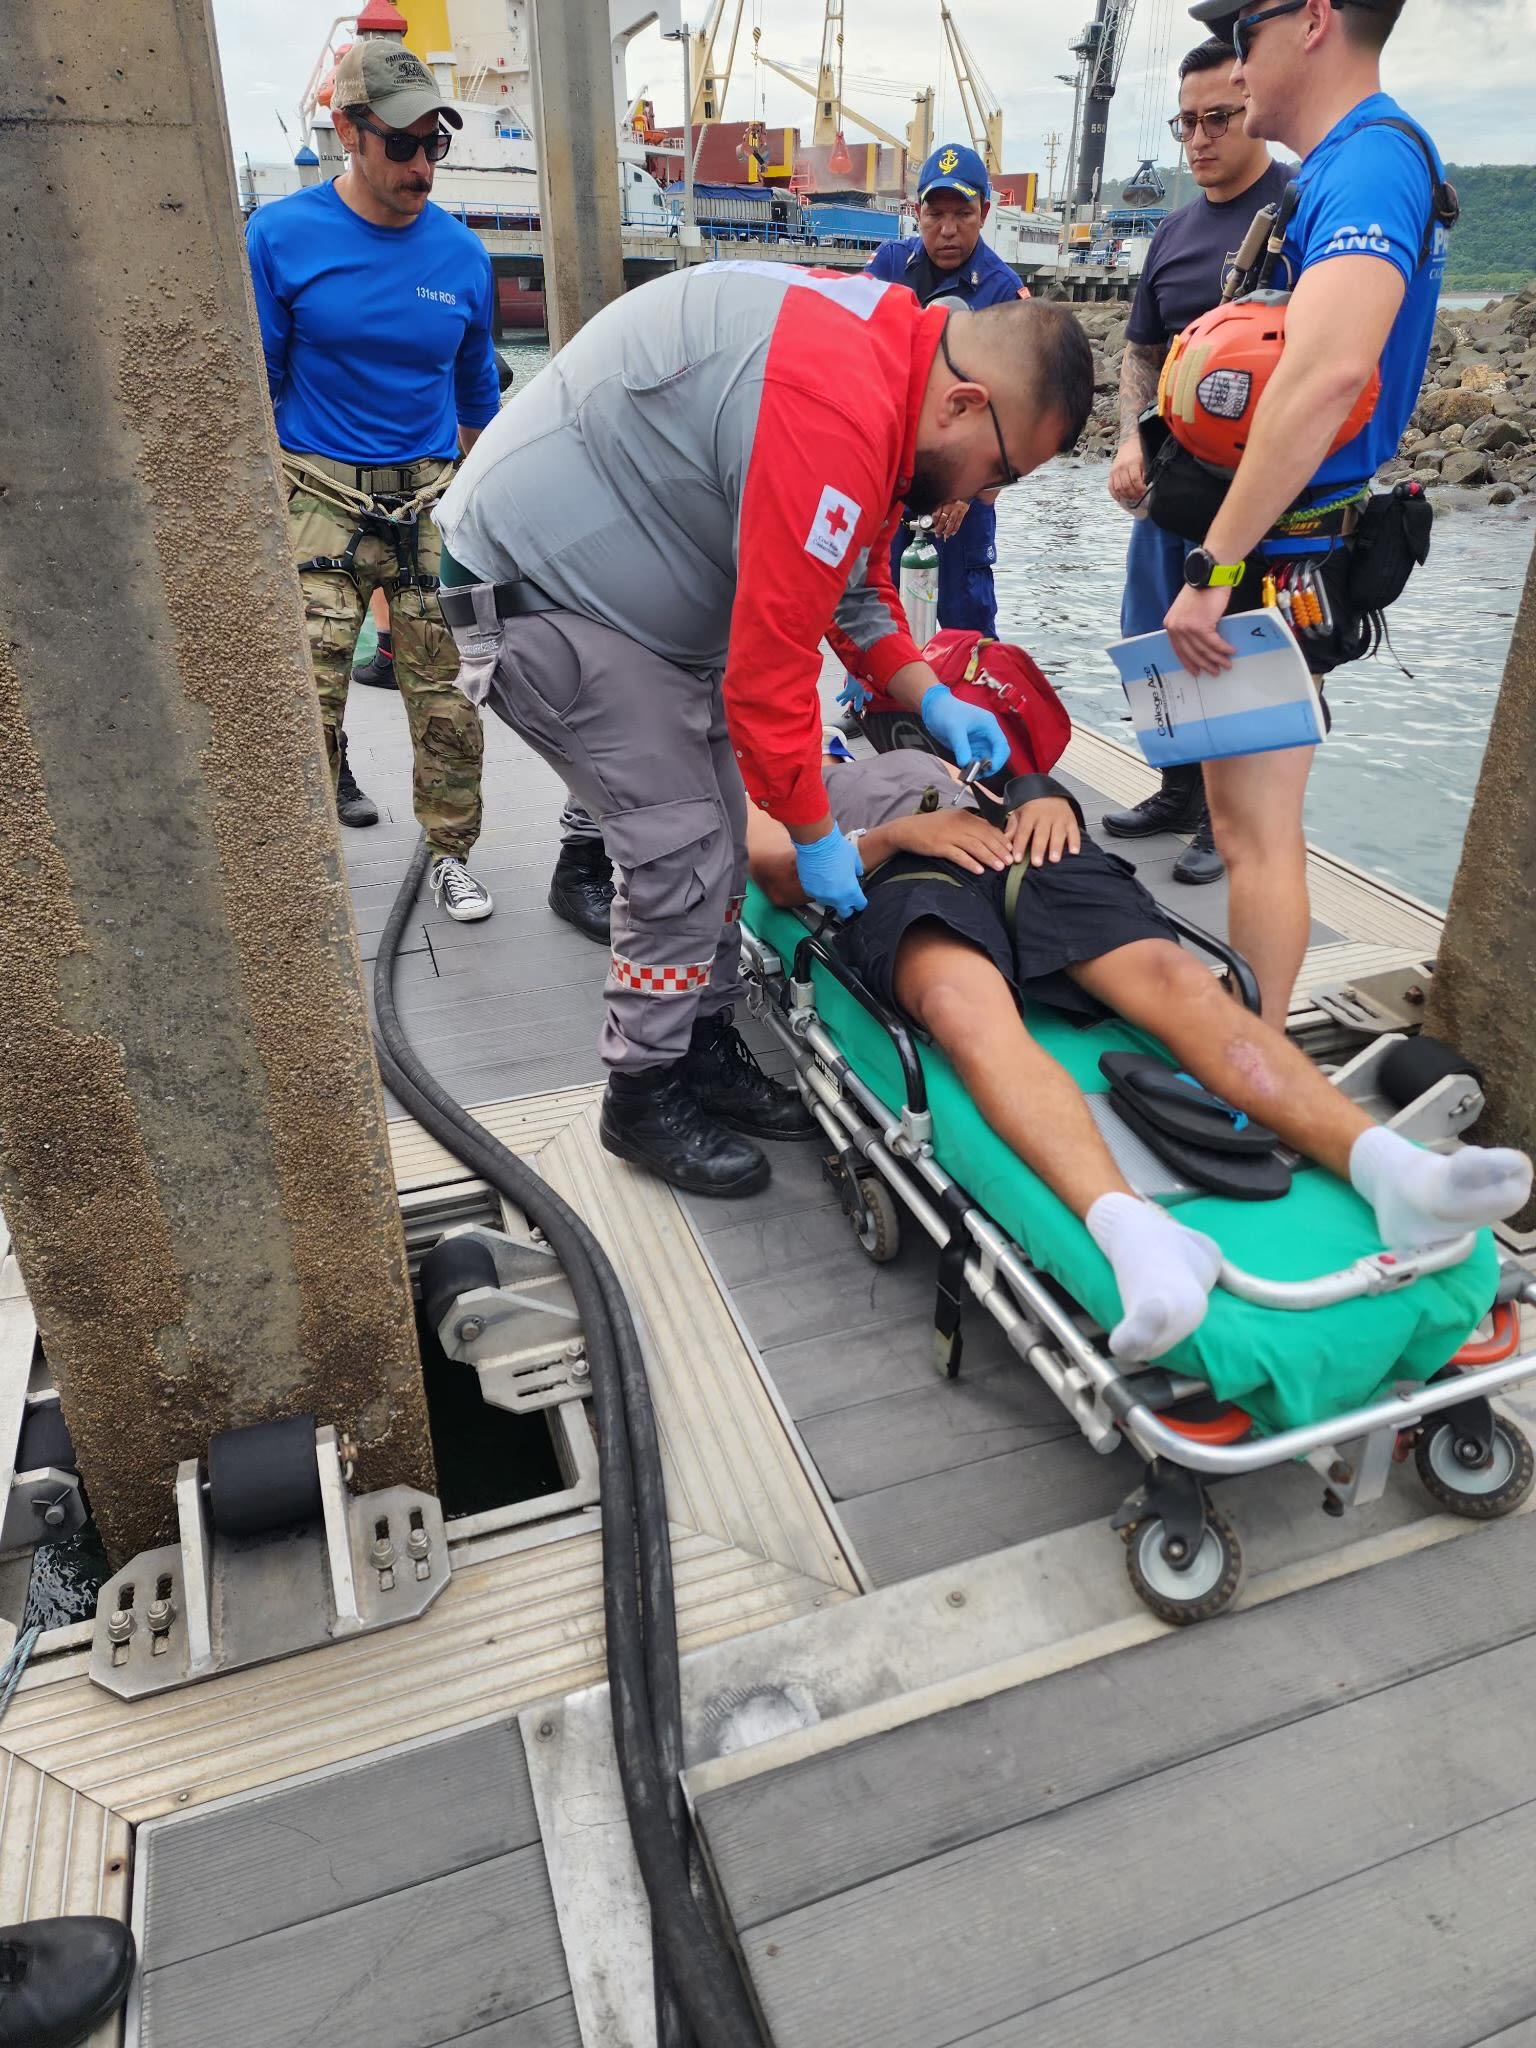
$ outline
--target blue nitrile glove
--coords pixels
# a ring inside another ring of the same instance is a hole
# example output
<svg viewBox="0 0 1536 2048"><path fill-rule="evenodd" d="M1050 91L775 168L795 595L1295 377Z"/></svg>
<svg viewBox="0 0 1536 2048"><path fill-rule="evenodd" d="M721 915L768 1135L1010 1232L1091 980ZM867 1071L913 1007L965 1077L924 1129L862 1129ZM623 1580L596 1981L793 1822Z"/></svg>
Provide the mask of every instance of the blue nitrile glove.
<svg viewBox="0 0 1536 2048"><path fill-rule="evenodd" d="M998 770L1006 764L1011 748L999 721L989 710L960 701L945 685L936 682L925 692L920 705L920 715L925 728L948 749L959 768L966 768L975 760L985 757L989 768Z"/></svg>
<svg viewBox="0 0 1536 2048"><path fill-rule="evenodd" d="M846 919L865 907L867 901L857 880L862 872L862 861L856 845L845 837L840 828L834 824L831 831L820 839L806 843L795 842L795 859L800 882L808 898L826 905L840 917Z"/></svg>
<svg viewBox="0 0 1536 2048"><path fill-rule="evenodd" d="M861 681L850 674L846 676L845 687L838 695L836 701L854 714L860 713L872 700L873 692Z"/></svg>

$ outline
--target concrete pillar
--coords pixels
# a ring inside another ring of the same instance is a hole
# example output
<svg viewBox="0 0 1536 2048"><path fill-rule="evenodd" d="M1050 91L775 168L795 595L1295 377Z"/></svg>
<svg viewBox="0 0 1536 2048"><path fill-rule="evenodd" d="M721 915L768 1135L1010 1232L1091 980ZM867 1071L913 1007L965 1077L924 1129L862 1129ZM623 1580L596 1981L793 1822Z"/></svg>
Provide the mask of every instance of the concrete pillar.
<svg viewBox="0 0 1536 2048"><path fill-rule="evenodd" d="M608 0L533 0L533 80L538 109L540 207L544 258L546 321L552 351L564 345L588 319L623 291L616 115L613 102L611 33Z"/></svg>
<svg viewBox="0 0 1536 2048"><path fill-rule="evenodd" d="M128 10L75 0L0 8L0 132L7 134L7 204L0 232L0 350L7 403L0 455L0 1193L105 1541L117 1560L170 1534L172 1469L220 1427L308 1409L358 1441L362 1482L433 1481L403 1242L258 346L206 0L139 0Z"/></svg>
<svg viewBox="0 0 1536 2048"><path fill-rule="evenodd" d="M1514 1145L1536 1155L1536 801L1533 797L1532 764L1536 759L1536 560L1532 555L1448 910L1425 1028L1460 1049L1483 1070L1488 1107L1474 1134L1480 1142ZM1535 1201L1518 1220L1524 1229L1536 1227Z"/></svg>

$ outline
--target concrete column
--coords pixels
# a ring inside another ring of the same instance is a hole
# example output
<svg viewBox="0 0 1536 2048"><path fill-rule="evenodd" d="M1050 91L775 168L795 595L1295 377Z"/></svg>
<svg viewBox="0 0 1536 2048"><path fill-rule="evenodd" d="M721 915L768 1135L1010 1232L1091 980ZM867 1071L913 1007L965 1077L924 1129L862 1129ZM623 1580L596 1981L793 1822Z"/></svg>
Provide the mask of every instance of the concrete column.
<svg viewBox="0 0 1536 2048"><path fill-rule="evenodd" d="M533 78L538 110L540 208L544 257L546 319L552 351L564 345L588 319L623 291L616 121L612 84L613 61L608 0L533 0Z"/></svg>
<svg viewBox="0 0 1536 2048"><path fill-rule="evenodd" d="M138 0L126 11L80 0L0 7L0 132L7 134L7 204L0 232L0 350L6 398L0 454L0 1193L104 1538L117 1560L170 1534L172 1469L223 1426L310 1409L358 1442L362 1483L433 1482L403 1242L259 352L206 0Z"/></svg>
<svg viewBox="0 0 1536 2048"><path fill-rule="evenodd" d="M1536 1155L1536 802L1533 798L1532 763L1536 761L1536 559L1533 555L1523 592L1433 978L1425 1029L1460 1049L1483 1070L1488 1107L1474 1134L1480 1142L1518 1146ZM1535 1201L1518 1220L1524 1229L1536 1227Z"/></svg>

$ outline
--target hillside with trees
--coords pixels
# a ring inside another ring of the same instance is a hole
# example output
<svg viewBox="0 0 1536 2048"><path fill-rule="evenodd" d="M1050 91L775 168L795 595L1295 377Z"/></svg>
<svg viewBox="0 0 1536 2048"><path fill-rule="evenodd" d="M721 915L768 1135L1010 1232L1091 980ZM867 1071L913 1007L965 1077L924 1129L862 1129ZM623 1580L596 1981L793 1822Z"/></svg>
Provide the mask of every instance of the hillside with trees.
<svg viewBox="0 0 1536 2048"><path fill-rule="evenodd" d="M1452 166L1446 172L1457 189L1462 208L1462 219L1451 236L1445 282L1449 290L1516 289L1536 275L1536 165Z"/></svg>
<svg viewBox="0 0 1536 2048"><path fill-rule="evenodd" d="M1536 275L1536 165L1450 165L1446 169L1462 203L1462 218L1450 240L1445 286L1451 292L1516 290ZM1105 178L1104 191L1116 205L1125 180ZM1186 204L1197 190L1186 174L1177 191ZM1176 167L1161 168L1171 197L1175 191Z"/></svg>

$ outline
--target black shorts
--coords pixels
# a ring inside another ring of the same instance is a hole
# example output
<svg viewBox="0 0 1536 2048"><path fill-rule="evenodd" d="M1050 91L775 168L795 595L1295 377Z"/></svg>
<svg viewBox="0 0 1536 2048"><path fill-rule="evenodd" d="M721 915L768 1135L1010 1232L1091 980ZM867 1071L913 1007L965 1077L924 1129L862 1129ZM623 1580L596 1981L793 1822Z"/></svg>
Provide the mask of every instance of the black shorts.
<svg viewBox="0 0 1536 2048"><path fill-rule="evenodd" d="M928 856L900 853L865 878L867 908L849 923L833 942L839 955L888 1006L897 1007L893 984L897 949L904 934L923 919L934 919L984 952L1011 986L1025 998L1098 1019L1105 1009L1074 982L1064 970L1149 937L1177 942L1177 933L1125 861L1085 838L1080 852L1029 870L1019 891L1011 931L1005 907L1008 872L975 874Z"/></svg>

